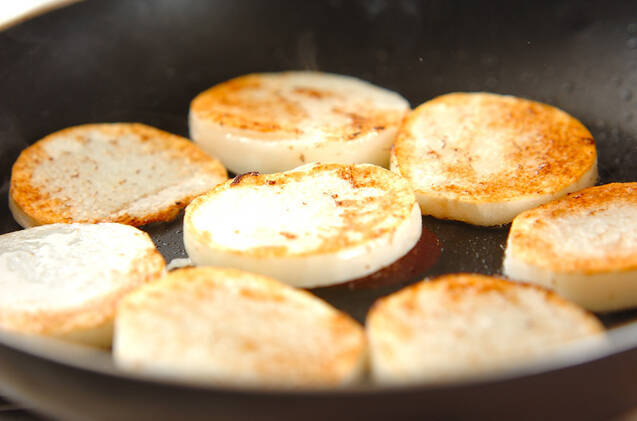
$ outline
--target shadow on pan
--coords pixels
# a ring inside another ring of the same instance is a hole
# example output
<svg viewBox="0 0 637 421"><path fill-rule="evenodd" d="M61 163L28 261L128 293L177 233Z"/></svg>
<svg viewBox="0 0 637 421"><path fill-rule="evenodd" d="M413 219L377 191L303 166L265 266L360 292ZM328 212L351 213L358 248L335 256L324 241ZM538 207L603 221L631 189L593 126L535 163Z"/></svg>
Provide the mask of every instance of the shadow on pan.
<svg viewBox="0 0 637 421"><path fill-rule="evenodd" d="M6 203L11 164L23 148L48 133L75 124L111 121L138 121L186 136L189 100L209 86L239 74L292 69L312 69L354 75L401 93L415 106L439 94L455 91L487 91L517 95L556 105L580 119L594 133L599 153L600 183L637 180L637 2L608 2L540 1L535 3L438 1L245 1L95 0L75 4L0 32L0 163L2 200ZM615 416L637 405L637 379L632 373L637 362L637 312L626 312L604 317L606 325L631 324L611 334L613 352L532 368L523 375L474 383L421 386L389 390L369 388L315 393L286 393L189 387L126 377L114 372L104 356L80 355L75 361L44 358L6 337L0 342L0 370L3 392L46 413L70 419L350 419L500 417L523 419L579 417L586 420ZM373 300L425 276L460 271L498 274L508 227L486 229L424 217L423 224L440 240L441 255L435 266L393 284L360 289L332 288L316 292L361 321ZM147 227L166 260L185 255L178 221ZM0 229L4 233L18 228L6 207L0 210Z"/></svg>

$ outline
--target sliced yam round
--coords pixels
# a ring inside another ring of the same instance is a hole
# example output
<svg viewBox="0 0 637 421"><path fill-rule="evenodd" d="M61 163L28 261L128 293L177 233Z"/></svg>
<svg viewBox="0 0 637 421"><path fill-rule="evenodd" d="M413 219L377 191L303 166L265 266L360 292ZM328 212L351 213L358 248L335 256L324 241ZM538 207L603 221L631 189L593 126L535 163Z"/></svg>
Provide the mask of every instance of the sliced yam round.
<svg viewBox="0 0 637 421"><path fill-rule="evenodd" d="M17 222L24 227L62 222L115 222L138 226L172 219L194 198L227 179L226 169L217 160L209 156L187 139L139 123L106 123L75 126L51 134L25 149L18 158L12 169L10 189L10 208Z"/></svg>
<svg viewBox="0 0 637 421"><path fill-rule="evenodd" d="M292 71L277 73L250 74L221 83L199 94L190 104L190 137L204 149L220 159L229 169L237 174L252 171L269 173L289 170L308 162L371 163L388 167L390 149L399 126L409 107L408 102L398 94L352 77L311 71Z"/></svg>
<svg viewBox="0 0 637 421"><path fill-rule="evenodd" d="M119 306L115 330L114 353L115 362L123 369L149 375L200 383L214 383L224 385L321 388L349 384L359 379L365 368L366 356L366 343L363 329L357 322L308 292L290 287L271 278L233 269L203 268L176 269L159 281L142 288L129 296Z"/></svg>
<svg viewBox="0 0 637 421"><path fill-rule="evenodd" d="M504 274L515 280L532 282L552 289L562 296L577 303L590 310L600 312L637 307L637 182L627 183L614 183L586 189L518 215L514 220L509 233L503 266Z"/></svg>
<svg viewBox="0 0 637 421"><path fill-rule="evenodd" d="M472 274L451 274L412 285L377 301L368 314L366 326L370 350L372 376L376 382L390 384L447 381L493 375L538 359L548 357L562 351L573 351L584 343L588 345L602 339L603 327L594 316L551 292L535 286L510 282L498 278Z"/></svg>
<svg viewBox="0 0 637 421"><path fill-rule="evenodd" d="M392 153L391 169L408 179L413 186L423 213L442 219L452 219L485 226L509 223L518 213L594 184L597 177L597 157L593 136L579 121L559 109L540 103L515 97L484 93L454 93L438 97L423 104L408 115L397 137Z"/></svg>
<svg viewBox="0 0 637 421"><path fill-rule="evenodd" d="M315 287L340 283L373 273L403 256L417 243L421 233L421 215L411 188L405 180L390 171L374 165L309 164L287 172L271 174L246 173L230 180L195 200L187 207L184 220L184 245L193 264L233 267L267 275L297 287Z"/></svg>
<svg viewBox="0 0 637 421"><path fill-rule="evenodd" d="M131 226L112 223L94 224L53 224L0 235L0 328L19 333L49 336L64 340L101 347L109 347L112 339L113 322L118 301L128 293L141 285L160 277L164 271L164 261L147 234Z"/></svg>

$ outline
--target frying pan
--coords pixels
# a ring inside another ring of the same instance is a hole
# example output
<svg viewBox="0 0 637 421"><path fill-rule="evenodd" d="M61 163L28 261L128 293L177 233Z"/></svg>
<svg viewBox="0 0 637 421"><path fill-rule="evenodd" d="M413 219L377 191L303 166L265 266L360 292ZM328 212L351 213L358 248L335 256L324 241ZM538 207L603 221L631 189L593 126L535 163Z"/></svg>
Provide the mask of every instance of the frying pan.
<svg viewBox="0 0 637 421"><path fill-rule="evenodd" d="M113 121L139 121L186 136L189 100L210 85L244 73L307 68L357 76L401 93L415 106L443 92L481 90L522 96L556 105L582 120L596 138L599 156L600 182L637 181L637 1L576 2L560 1L511 2L413 1L319 1L97 0L77 3L0 32L0 169L3 178L2 201L6 203L10 169L20 150L50 132L76 124ZM141 420L176 419L307 419L470 418L562 419L569 417L600 419L618 415L637 406L637 311L601 316L610 329L609 345L534 363L499 376L452 383L385 388L366 384L348 389L317 392L256 390L196 386L128 375L115 370L106 354L66 345L0 333L0 387L5 394L44 413L67 419ZM424 217L423 224L439 240L441 256L433 267L385 286L327 288L316 293L361 320L374 300L423 277L449 272L465 271L498 274L508 227L482 228ZM146 227L167 260L184 255L179 221ZM0 208L0 228L4 233L18 229L6 206Z"/></svg>

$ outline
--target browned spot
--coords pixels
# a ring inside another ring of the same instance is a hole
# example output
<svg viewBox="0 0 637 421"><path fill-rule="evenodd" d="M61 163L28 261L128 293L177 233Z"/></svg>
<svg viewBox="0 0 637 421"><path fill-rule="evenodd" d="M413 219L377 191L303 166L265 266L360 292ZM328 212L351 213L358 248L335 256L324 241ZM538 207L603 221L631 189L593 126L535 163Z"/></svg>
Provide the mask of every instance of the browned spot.
<svg viewBox="0 0 637 421"><path fill-rule="evenodd" d="M337 312L327 321L332 335L335 338L340 338L348 336L351 332L353 323L350 317L343 313Z"/></svg>
<svg viewBox="0 0 637 421"><path fill-rule="evenodd" d="M337 107L333 107L332 111L337 114L341 114L350 118L353 125L360 128L364 126L367 122L368 118L355 112L347 111Z"/></svg>
<svg viewBox="0 0 637 421"><path fill-rule="evenodd" d="M85 145L89 143L89 139L84 135L76 135L74 139L80 143Z"/></svg>
<svg viewBox="0 0 637 421"><path fill-rule="evenodd" d="M239 291L240 295L244 298L257 301L265 301L284 302L285 298L282 294L269 290L265 290L263 291L255 289L249 288L241 288Z"/></svg>
<svg viewBox="0 0 637 421"><path fill-rule="evenodd" d="M287 232L283 231L279 233L279 234L289 239L296 239L297 237L298 236L294 234L289 232Z"/></svg>
<svg viewBox="0 0 637 421"><path fill-rule="evenodd" d="M359 187L358 181L354 178L352 166L348 166L339 169L338 172L339 177L347 181L351 184L353 188L355 188Z"/></svg>
<svg viewBox="0 0 637 421"><path fill-rule="evenodd" d="M447 279L444 283L444 287L448 292L464 294L470 292L474 294L482 294L492 292L503 292L511 289L512 285L505 281L501 280L497 280L494 278L470 275L471 276L461 277L451 280Z"/></svg>
<svg viewBox="0 0 637 421"><path fill-rule="evenodd" d="M419 309L420 307L418 303L418 298L416 294L410 294L412 295L405 296L405 298L402 302L402 309L406 312L411 314L415 314Z"/></svg>
<svg viewBox="0 0 637 421"><path fill-rule="evenodd" d="M248 339L244 339L242 342L241 347L243 351L251 352L255 351L259 349L259 347L257 343Z"/></svg>
<svg viewBox="0 0 637 421"><path fill-rule="evenodd" d="M294 90L295 93L317 99L320 99L328 97L333 97L334 93L324 90L319 90L314 88L304 87L296 87Z"/></svg>

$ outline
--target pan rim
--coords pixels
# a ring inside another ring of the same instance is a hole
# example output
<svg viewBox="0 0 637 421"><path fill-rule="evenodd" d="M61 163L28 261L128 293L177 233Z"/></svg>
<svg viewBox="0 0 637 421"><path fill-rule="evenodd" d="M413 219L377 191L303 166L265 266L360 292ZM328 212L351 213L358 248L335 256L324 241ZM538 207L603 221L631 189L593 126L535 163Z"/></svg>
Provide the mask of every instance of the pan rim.
<svg viewBox="0 0 637 421"><path fill-rule="evenodd" d="M156 386L169 387L208 393L230 393L238 395L261 395L285 397L298 397L371 396L383 394L423 393L434 390L448 390L479 386L483 386L572 369L605 359L637 348L637 321L610 329L606 333L607 340L599 343L540 358L506 369L484 375L437 382L410 383L393 385L380 385L369 382L344 387L319 389L302 388L296 389L255 387L224 384L200 383L124 371L117 368L113 363L110 354L106 351L56 340L51 338L16 334L8 331L0 330L0 345L61 366L115 379Z"/></svg>
<svg viewBox="0 0 637 421"><path fill-rule="evenodd" d="M34 7L23 12L21 12L4 21L0 22L0 33L14 26L16 26L22 23L61 8L65 7L84 0L45 0L44 2Z"/></svg>

